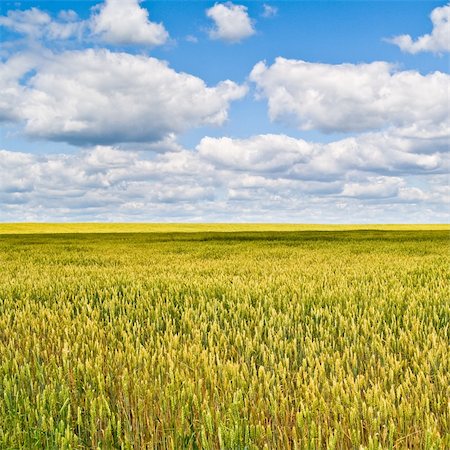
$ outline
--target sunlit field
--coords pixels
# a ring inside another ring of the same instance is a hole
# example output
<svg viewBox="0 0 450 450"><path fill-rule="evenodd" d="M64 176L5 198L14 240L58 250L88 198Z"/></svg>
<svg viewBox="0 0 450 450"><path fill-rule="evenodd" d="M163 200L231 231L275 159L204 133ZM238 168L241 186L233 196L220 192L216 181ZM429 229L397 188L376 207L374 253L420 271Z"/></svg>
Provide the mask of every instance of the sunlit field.
<svg viewBox="0 0 450 450"><path fill-rule="evenodd" d="M87 448L160 449L450 449L450 356L449 227L444 225L390 226L243 225L71 224L2 224L0 232L0 449L83 449Z"/></svg>
<svg viewBox="0 0 450 450"><path fill-rule="evenodd" d="M189 232L193 233L202 232L257 232L268 231L272 232L279 231L345 231L368 230L392 231L445 230L450 231L450 225L442 224L357 224L344 225L324 224L269 224L237 223L233 224L215 223L98 223L0 223L0 234L20 234L87 233L128 233L157 232L161 233L174 232Z"/></svg>

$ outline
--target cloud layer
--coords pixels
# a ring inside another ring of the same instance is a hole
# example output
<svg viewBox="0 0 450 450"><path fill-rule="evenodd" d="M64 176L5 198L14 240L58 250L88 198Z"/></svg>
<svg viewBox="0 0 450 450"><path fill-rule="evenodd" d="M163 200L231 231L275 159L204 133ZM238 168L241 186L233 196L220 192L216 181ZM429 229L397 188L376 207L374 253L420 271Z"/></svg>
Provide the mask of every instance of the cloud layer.
<svg viewBox="0 0 450 450"><path fill-rule="evenodd" d="M423 152L408 138L386 133L368 133L356 138L348 138L326 144L310 142L282 135L258 135L243 139L204 137L194 151L179 149L158 154L120 149L108 146L88 148L72 155L35 155L27 153L0 151L0 211L4 220L44 220L49 217L61 219L81 220L85 217L98 220L229 220L233 221L380 222L398 221L399 214L405 214L401 221L412 222L437 222L445 220L446 212L442 205L449 205L448 171L449 159L447 151Z"/></svg>
<svg viewBox="0 0 450 450"><path fill-rule="evenodd" d="M380 174L394 176L413 174L445 174L449 166L448 149L436 139L437 143L429 142L427 148L421 148L414 138L402 136L393 131L387 132L368 133L327 143L316 143L281 135L257 135L246 139L216 138L206 137L202 139L197 147L199 156L217 167L256 174L270 174L292 179L315 180L344 180L348 174L356 172L371 174Z"/></svg>

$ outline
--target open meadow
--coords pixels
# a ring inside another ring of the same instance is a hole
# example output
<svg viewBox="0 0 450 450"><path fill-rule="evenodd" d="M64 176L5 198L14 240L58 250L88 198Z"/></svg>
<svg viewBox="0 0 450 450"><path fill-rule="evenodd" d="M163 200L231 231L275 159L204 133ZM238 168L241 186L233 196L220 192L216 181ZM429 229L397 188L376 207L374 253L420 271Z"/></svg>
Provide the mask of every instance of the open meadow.
<svg viewBox="0 0 450 450"><path fill-rule="evenodd" d="M397 226L193 225L73 225L3 224L0 228L0 449L86 449L90 448L157 449L446 449L450 448L450 357L449 226Z"/></svg>

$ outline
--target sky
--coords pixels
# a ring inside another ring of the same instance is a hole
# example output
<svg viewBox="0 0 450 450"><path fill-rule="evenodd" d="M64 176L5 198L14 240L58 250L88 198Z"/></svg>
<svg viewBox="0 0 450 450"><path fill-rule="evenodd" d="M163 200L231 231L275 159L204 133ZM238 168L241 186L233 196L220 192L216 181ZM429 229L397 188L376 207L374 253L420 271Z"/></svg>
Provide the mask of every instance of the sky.
<svg viewBox="0 0 450 450"><path fill-rule="evenodd" d="M1 1L0 10L0 222L277 222L300 223L447 223L450 216L449 144L450 140L450 3L430 1L258 1L244 2L107 0L103 1Z"/></svg>

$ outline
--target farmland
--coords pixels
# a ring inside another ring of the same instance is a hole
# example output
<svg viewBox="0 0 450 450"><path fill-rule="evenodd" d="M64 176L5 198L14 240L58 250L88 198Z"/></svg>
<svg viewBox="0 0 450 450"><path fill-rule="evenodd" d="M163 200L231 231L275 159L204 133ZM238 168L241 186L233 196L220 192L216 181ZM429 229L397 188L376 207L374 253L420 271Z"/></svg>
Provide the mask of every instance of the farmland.
<svg viewBox="0 0 450 450"><path fill-rule="evenodd" d="M449 226L375 226L371 227L251 226L102 225L16 225L0 225L0 448L70 448L253 449L450 448L450 377Z"/></svg>

